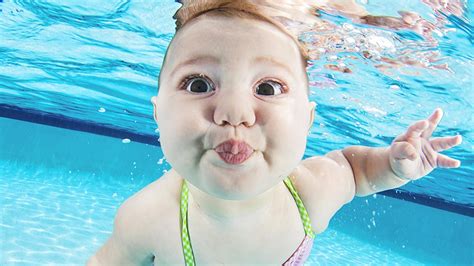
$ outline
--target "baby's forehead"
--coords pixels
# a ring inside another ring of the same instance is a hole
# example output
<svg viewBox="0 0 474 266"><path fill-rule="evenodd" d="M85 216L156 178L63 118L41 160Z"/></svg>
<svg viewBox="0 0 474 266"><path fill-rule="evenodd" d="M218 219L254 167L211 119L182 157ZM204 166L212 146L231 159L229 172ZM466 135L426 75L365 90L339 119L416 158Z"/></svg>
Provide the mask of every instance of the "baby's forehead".
<svg viewBox="0 0 474 266"><path fill-rule="evenodd" d="M230 54L239 54L243 55L254 52L259 53L262 57L271 56L284 61L283 63L294 64L295 59L302 59L298 46L283 32L269 23L247 18L217 16L204 14L202 18L199 17L185 25L175 36L169 46L167 54L172 54L169 58L178 59L191 55L209 52L216 54L222 52L221 56L227 56Z"/></svg>
<svg viewBox="0 0 474 266"><path fill-rule="evenodd" d="M257 33L266 35L270 34L280 36L288 39L292 39L288 36L277 27L271 23L254 18L233 16L227 16L214 13L206 13L190 21L176 33L174 39L179 39L193 34L202 35L206 35L206 33L211 33L224 36L226 35L231 36L236 35L244 37L246 33L250 35Z"/></svg>

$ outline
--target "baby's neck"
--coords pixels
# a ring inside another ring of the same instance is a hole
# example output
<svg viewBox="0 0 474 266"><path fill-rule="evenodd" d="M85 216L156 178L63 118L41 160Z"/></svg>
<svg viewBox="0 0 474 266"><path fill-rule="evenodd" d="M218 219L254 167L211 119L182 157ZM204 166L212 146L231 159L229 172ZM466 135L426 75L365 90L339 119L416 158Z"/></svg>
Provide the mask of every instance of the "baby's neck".
<svg viewBox="0 0 474 266"><path fill-rule="evenodd" d="M189 189L189 201L188 199L189 208L193 208L201 215L205 217L208 221L217 224L215 225L227 226L238 223L242 224L246 221L250 221L253 223L258 223L259 221L263 221L270 217L274 210L283 207L282 201L286 197L280 197L282 189L285 189L283 181L282 183L261 194L254 198L246 200L223 200L201 191L188 183Z"/></svg>

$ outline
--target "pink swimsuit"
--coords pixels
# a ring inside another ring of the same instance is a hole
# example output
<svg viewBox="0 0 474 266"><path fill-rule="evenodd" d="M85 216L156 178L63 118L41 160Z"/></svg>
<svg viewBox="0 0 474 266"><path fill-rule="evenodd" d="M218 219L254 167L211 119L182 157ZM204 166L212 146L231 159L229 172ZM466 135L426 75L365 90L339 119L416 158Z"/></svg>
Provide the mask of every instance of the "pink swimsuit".
<svg viewBox="0 0 474 266"><path fill-rule="evenodd" d="M297 249L291 256L288 260L283 263L284 266L291 266L304 265L304 263L308 258L310 255L313 244L313 239L309 236L307 234Z"/></svg>

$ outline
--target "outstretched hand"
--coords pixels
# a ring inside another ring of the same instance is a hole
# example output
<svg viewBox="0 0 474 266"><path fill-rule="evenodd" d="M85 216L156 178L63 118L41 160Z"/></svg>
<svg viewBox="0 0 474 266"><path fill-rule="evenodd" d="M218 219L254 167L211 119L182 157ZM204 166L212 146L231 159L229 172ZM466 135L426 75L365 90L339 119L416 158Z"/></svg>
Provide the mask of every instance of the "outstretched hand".
<svg viewBox="0 0 474 266"><path fill-rule="evenodd" d="M460 166L460 161L451 158L438 152L449 149L460 144L463 141L461 135L453 136L441 137L429 139L439 123L443 115L443 110L438 107L428 119L417 121L410 126L405 133L395 138L390 147L390 164L394 173L400 178L408 180L416 180L428 174L437 167L448 168L456 168Z"/></svg>

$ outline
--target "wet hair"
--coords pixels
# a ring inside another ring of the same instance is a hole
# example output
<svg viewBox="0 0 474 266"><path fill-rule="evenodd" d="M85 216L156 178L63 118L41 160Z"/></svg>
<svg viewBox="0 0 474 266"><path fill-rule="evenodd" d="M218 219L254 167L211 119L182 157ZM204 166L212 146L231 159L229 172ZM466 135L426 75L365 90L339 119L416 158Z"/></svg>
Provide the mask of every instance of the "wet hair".
<svg viewBox="0 0 474 266"><path fill-rule="evenodd" d="M250 2L243 0L216 0L212 1L206 0L189 0L190 3L185 2L181 8L179 8L173 17L176 21L176 33L187 23L203 14L215 15L219 16L230 17L247 18L259 20L272 24L278 28L295 41L300 51L304 63L306 68L309 59L308 52L303 44L279 22L264 13L259 6Z"/></svg>
<svg viewBox="0 0 474 266"><path fill-rule="evenodd" d="M183 4L172 17L176 20L176 34L191 21L203 15L213 16L234 17L240 18L253 19L269 23L275 26L292 39L298 47L301 57L303 63L302 67L305 72L305 85L307 88L307 93L309 97L308 77L306 71L310 58L306 47L303 43L299 41L297 37L284 27L281 23L265 13L263 9L258 5L253 3L248 0L185 0L180 2ZM163 65L165 64L166 58L165 54Z"/></svg>

